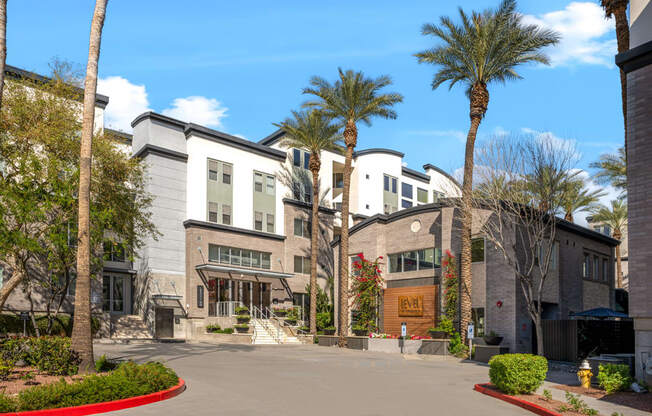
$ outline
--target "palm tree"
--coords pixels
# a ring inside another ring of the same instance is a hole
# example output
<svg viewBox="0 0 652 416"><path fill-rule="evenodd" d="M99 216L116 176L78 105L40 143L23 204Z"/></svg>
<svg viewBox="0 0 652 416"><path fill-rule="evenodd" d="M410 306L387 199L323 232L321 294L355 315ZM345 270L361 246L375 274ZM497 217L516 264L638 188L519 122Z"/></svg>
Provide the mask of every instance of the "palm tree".
<svg viewBox="0 0 652 416"><path fill-rule="evenodd" d="M607 194L599 189L591 191L585 187L586 181L579 175L581 171L568 173L564 181L563 189L563 193L560 197L560 202L559 206L563 209L564 219L570 222L574 222L574 214L580 212L592 211L602 196Z"/></svg>
<svg viewBox="0 0 652 416"><path fill-rule="evenodd" d="M622 53L629 50L629 25L627 17L627 7L630 0L600 0L601 5L605 11L605 15L609 18L613 16L615 19L618 53ZM625 150L627 146L627 79L624 71L620 69L621 92L622 110L624 119L625 137Z"/></svg>
<svg viewBox="0 0 652 416"><path fill-rule="evenodd" d="M607 153L601 155L599 160L590 164L590 168L599 169L594 176L597 182L601 184L609 184L617 189L621 190L621 197L626 199L627 185L627 175L626 152L624 146L618 149L616 154Z"/></svg>
<svg viewBox="0 0 652 416"><path fill-rule="evenodd" d="M393 81L387 76L381 76L376 79L365 77L363 73L350 70L344 71L338 67L339 78L333 85L323 78L316 76L311 78L309 87L304 89L302 93L314 95L315 99L304 104L310 108L319 108L329 118L339 121L344 128L343 135L346 148L343 178L342 207L341 216L342 220L340 240L340 262L339 269L340 289L340 305L338 329L340 346L345 346L348 327L349 286L348 279L349 215L349 200L353 153L356 146L358 136L357 125L360 121L366 125L371 125L372 118L377 117L388 119L394 119L398 116L392 108L395 104L402 102L403 96L397 93L380 93L382 89L390 85Z"/></svg>
<svg viewBox="0 0 652 416"><path fill-rule="evenodd" d="M74 315L71 345L72 349L78 353L81 361L79 367L81 373L95 372L91 327L91 304L90 300L91 288L90 263L90 193L92 150L92 139L94 130L95 104L97 85L98 65L102 32L108 0L97 0L92 20L89 47L89 51L84 89L81 143L80 157L78 230L77 273Z"/></svg>
<svg viewBox="0 0 652 416"><path fill-rule="evenodd" d="M616 239L621 240L623 236L623 232L627 224L627 203L621 200L612 200L610 208L603 205L595 209L592 217L593 221L602 223L611 227L613 231L613 237ZM617 288L622 288L622 269L620 244L616 248L616 264Z"/></svg>
<svg viewBox="0 0 652 416"><path fill-rule="evenodd" d="M4 81L6 60L7 51L6 42L6 32L7 10L7 0L0 0L0 106L1 108L4 85Z"/></svg>
<svg viewBox="0 0 652 416"><path fill-rule="evenodd" d="M319 230L319 216L318 212L320 192L319 183L319 174L321 166L321 151L332 151L339 152L341 148L338 144L341 138L338 125L332 123L332 120L316 109L302 112L292 111L292 117L277 125L286 133L281 145L285 147L303 148L310 151L309 168L312 174L312 200L310 275L310 333L316 335L317 295L317 270Z"/></svg>
<svg viewBox="0 0 652 416"><path fill-rule="evenodd" d="M446 82L450 82L450 88L459 83L465 84L470 103L470 127L467 135L462 196L462 238L460 275L463 289L461 299L461 332L466 340L466 327L471 321L471 239L472 207L471 209L473 161L475 141L479 125L486 113L489 101L488 85L495 82L503 82L522 78L514 69L519 65L531 62L549 64L549 59L540 49L558 43L559 37L555 32L523 23L521 15L517 13L515 0L503 0L498 9L481 12L474 12L469 16L460 7L459 11L461 25L456 24L448 17L440 17L440 25L426 24L422 26L422 35L437 37L442 43L434 48L420 52L415 55L420 63L427 63L435 65L439 68L432 81L433 90Z"/></svg>

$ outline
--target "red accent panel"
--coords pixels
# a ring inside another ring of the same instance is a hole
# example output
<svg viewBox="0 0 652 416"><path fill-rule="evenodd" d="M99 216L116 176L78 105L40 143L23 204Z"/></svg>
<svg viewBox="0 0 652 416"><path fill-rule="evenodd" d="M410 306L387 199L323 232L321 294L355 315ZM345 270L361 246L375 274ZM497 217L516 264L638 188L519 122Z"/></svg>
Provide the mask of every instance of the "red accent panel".
<svg viewBox="0 0 652 416"><path fill-rule="evenodd" d="M476 384L473 389L482 393L499 399L518 406L534 413L541 416L564 416L556 412L549 410L530 402L511 396L505 394L486 387L491 384Z"/></svg>
<svg viewBox="0 0 652 416"><path fill-rule="evenodd" d="M82 416L113 411L150 404L156 402L172 398L182 393L185 389L185 382L179 377L179 383L175 386L169 389L142 396L138 396L119 400L72 407L31 411L8 413L2 413L3 416Z"/></svg>

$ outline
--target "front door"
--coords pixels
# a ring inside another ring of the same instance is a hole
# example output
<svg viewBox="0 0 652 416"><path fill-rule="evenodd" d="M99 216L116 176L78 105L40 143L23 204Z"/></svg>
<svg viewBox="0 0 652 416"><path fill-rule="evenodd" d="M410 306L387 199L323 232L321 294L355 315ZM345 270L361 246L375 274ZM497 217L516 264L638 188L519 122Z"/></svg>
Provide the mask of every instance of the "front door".
<svg viewBox="0 0 652 416"><path fill-rule="evenodd" d="M130 304L129 300L131 295L130 277L122 275L112 275L105 274L103 277L103 310L112 314L127 314L131 312L129 309Z"/></svg>
<svg viewBox="0 0 652 416"><path fill-rule="evenodd" d="M173 338L174 311L170 308L156 308L155 313L155 328L156 338Z"/></svg>

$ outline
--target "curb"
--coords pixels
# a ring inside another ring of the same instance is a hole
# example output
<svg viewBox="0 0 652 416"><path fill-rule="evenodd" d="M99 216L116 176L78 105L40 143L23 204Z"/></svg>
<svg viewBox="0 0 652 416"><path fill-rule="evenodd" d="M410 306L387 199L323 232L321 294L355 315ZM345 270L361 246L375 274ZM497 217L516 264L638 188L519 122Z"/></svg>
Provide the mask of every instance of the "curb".
<svg viewBox="0 0 652 416"><path fill-rule="evenodd" d="M186 388L185 381L179 377L179 383L175 386L169 389L141 396L137 396L113 401L89 404L80 406L29 411L4 413L0 414L4 416L82 416L113 411L145 405L169 399L181 394Z"/></svg>
<svg viewBox="0 0 652 416"><path fill-rule="evenodd" d="M564 416L556 412L549 410L530 402L487 388L491 383L485 384L475 384L474 390L515 405L541 416Z"/></svg>

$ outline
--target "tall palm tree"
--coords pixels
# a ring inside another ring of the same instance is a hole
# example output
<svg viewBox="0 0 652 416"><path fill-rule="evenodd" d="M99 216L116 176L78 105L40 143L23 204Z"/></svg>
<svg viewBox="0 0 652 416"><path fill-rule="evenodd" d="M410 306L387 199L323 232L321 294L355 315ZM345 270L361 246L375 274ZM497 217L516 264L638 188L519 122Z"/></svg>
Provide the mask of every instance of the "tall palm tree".
<svg viewBox="0 0 652 416"><path fill-rule="evenodd" d="M603 205L594 210L593 221L602 223L611 227L613 231L613 237L616 239L621 240L623 236L623 232L627 224L627 203L621 200L612 200L610 208ZM620 244L616 248L616 264L617 288L622 288L622 274L621 253Z"/></svg>
<svg viewBox="0 0 652 416"><path fill-rule="evenodd" d="M601 184L609 184L617 189L621 190L621 197L626 198L627 178L626 152L624 147L620 147L615 154L609 153L601 155L599 160L590 164L590 168L598 169L594 176L597 182Z"/></svg>
<svg viewBox="0 0 652 416"><path fill-rule="evenodd" d="M601 5L605 11L605 15L609 18L613 16L615 20L618 53L622 53L629 50L629 25L627 17L627 7L630 0L600 0ZM622 109L624 120L625 142L625 150L627 146L627 79L624 71L620 68L621 95L622 105Z"/></svg>
<svg viewBox="0 0 652 416"><path fill-rule="evenodd" d="M574 213L592 211L595 207L601 197L607 194L600 189L592 191L586 188L586 181L579 175L581 171L576 171L568 174L562 187L563 193L560 197L561 200L559 206L563 209L564 219L570 222L574 222Z"/></svg>
<svg viewBox="0 0 652 416"><path fill-rule="evenodd" d="M429 63L438 67L432 82L433 90L448 81L450 89L457 83L465 84L470 103L470 125L466 142L462 200L462 239L460 275L462 284L460 326L465 341L466 339L466 326L471 322L471 235L472 213L471 203L474 148L476 136L479 126L487 110L489 99L488 84L523 78L514 70L517 66L530 62L549 64L549 59L540 49L558 43L559 37L557 33L533 25L523 24L521 15L517 13L515 0L503 0L497 10L487 10L467 15L460 7L459 12L461 24L456 24L448 17L440 17L440 25L426 24L422 26L422 35L437 37L442 43L433 48L416 53L419 63Z"/></svg>
<svg viewBox="0 0 652 416"><path fill-rule="evenodd" d="M6 33L7 11L7 0L0 0L0 108L1 108L4 86L5 70L7 50L6 41Z"/></svg>
<svg viewBox="0 0 652 416"><path fill-rule="evenodd" d="M320 188L319 174L321 166L321 151L334 151L339 152L341 148L338 144L341 138L338 125L332 123L332 120L316 109L302 112L292 111L292 117L277 125L286 133L281 146L307 149L310 153L309 169L312 174L312 200L310 275L310 333L316 335L317 295L317 271L319 239L319 215L318 210L319 206Z"/></svg>
<svg viewBox="0 0 652 416"><path fill-rule="evenodd" d="M351 70L344 71L338 67L339 79L332 84L323 78L316 76L311 78L309 87L304 89L302 93L314 95L314 99L305 103L308 108L319 108L328 117L341 123L344 128L343 135L346 148L343 178L342 207L341 216L342 220L340 240L340 262L339 269L340 289L340 305L338 329L340 346L345 346L348 330L349 282L348 275L349 221L349 200L353 153L357 143L358 133L357 126L359 122L370 125L372 118L377 117L388 119L394 119L398 116L392 107L396 104L402 102L403 96L397 93L382 93L381 90L393 83L388 76L381 76L375 79L366 77L362 72L355 72Z"/></svg>
<svg viewBox="0 0 652 416"><path fill-rule="evenodd" d="M91 328L91 313L90 238L90 193L92 150L92 139L94 131L95 105L101 38L108 0L96 0L91 26L88 58L84 88L79 181L78 245L77 258L77 275L73 326L71 344L72 349L78 353L81 361L79 367L81 373L95 372Z"/></svg>

